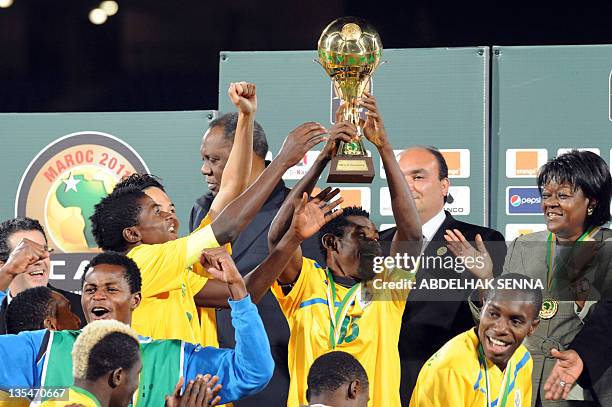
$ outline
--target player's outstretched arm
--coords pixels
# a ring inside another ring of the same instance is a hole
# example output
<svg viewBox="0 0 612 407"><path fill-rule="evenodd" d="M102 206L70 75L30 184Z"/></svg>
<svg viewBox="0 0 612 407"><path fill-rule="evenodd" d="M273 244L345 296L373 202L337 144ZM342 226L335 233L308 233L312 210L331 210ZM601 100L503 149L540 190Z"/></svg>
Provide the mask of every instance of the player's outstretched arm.
<svg viewBox="0 0 612 407"><path fill-rule="evenodd" d="M327 223L341 215L343 209L333 210L342 203L342 198L329 202L339 193L338 189L327 188L312 199L304 192L294 211L289 228L281 240L272 250L263 263L245 277L247 288L255 302L259 301L277 279L281 284L290 284L296 281L302 268L302 256L300 246L302 242L317 233Z"/></svg>
<svg viewBox="0 0 612 407"><path fill-rule="evenodd" d="M271 355L269 340L256 307L251 301L251 297L247 296L238 301L229 301L231 309L232 323L235 329L235 349L222 349L185 343L184 362L184 376L186 381L194 380L197 375L207 373L219 377L218 383L222 385L219 395L221 399L220 404L238 400L261 391L267 384L272 376L274 369L274 362Z"/></svg>
<svg viewBox="0 0 612 407"><path fill-rule="evenodd" d="M42 363L40 367L37 364L37 360L45 335L49 335L49 332L45 330L24 332L17 335L0 335L0 370L0 389L19 388L31 388L40 386L42 371Z"/></svg>
<svg viewBox="0 0 612 407"><path fill-rule="evenodd" d="M300 246L302 242L318 232L323 225L341 214L341 210L331 211L341 203L342 198L327 204L339 191L328 188L313 198L309 198L305 192L294 212L290 227L281 240L259 266L252 271L244 278L246 289L250 295L253 302L257 303L277 279L282 283L290 283L296 280L301 268L302 262ZM225 275L220 275L216 267L210 268L212 264L216 264L220 258L231 258L223 248L205 249L200 263L216 278L207 282L207 283L194 298L198 306L207 307L227 307L228 288L223 285L230 279ZM236 269L234 280L238 281L241 278Z"/></svg>
<svg viewBox="0 0 612 407"><path fill-rule="evenodd" d="M389 188L393 213L397 227L391 248L392 257L397 253L419 256L422 244L422 230L419 216L408 185L395 158L392 146L389 141L385 127L374 96L366 92L360 101L360 105L368 109L367 120L362 124L365 137L375 145L380 155L385 171Z"/></svg>
<svg viewBox="0 0 612 407"><path fill-rule="evenodd" d="M287 169L299 162L307 151L318 143L326 140L324 127L317 123L311 122L299 127L300 131L292 131L284 142L280 152L277 156L250 187L224 209L211 225L217 240L220 245L233 241L238 235L251 221L259 211Z"/></svg>
<svg viewBox="0 0 612 407"><path fill-rule="evenodd" d="M324 169L330 161L337 150L339 141L349 142L351 138L356 136L356 128L349 122L340 122L338 115L336 124L329 131L329 138L324 148L318 156L310 170L301 178L291 191L271 224L268 236L268 242L270 251L283 238L291 223L295 207L295 202L299 202L304 192L310 195Z"/></svg>
<svg viewBox="0 0 612 407"><path fill-rule="evenodd" d="M231 83L228 92L229 97L239 113L233 145L223 172L219 190L212 203L208 213L213 221L221 211L247 188L251 175L253 148L253 139L254 123L257 106L256 88L255 84L244 82Z"/></svg>
<svg viewBox="0 0 612 407"><path fill-rule="evenodd" d="M308 123L306 130L300 133L292 132L285 140L279 154L266 168L253 184L226 207L211 224L194 232L187 237L186 264L191 265L199 259L202 249L219 246L233 241L252 220L259 211L270 195L286 170L297 163L310 148L324 140L325 129L317 123Z"/></svg>

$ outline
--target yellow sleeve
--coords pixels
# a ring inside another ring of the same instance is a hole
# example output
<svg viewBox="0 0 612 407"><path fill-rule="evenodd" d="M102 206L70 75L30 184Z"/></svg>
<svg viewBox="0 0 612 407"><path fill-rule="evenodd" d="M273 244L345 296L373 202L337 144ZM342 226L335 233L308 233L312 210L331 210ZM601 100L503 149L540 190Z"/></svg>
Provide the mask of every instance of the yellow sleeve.
<svg viewBox="0 0 612 407"><path fill-rule="evenodd" d="M436 364L430 365L426 363L419 374L416 385L411 397L410 403L409 407L437 407L460 406L467 406L472 404L466 398L468 395L466 391L469 387L469 383L453 369L449 368L437 368Z"/></svg>
<svg viewBox="0 0 612 407"><path fill-rule="evenodd" d="M189 285L191 292L195 295L204 287L206 283L210 278L204 274L200 274L195 272L190 272L187 276L187 284ZM195 266L200 266L204 273L206 273L203 267L198 263L193 265L195 271Z"/></svg>
<svg viewBox="0 0 612 407"><path fill-rule="evenodd" d="M197 230L185 238L187 241L185 256L185 263L188 265L192 265L198 261L202 250L206 248L219 247L219 245L214 234L211 226L208 225L203 228Z"/></svg>
<svg viewBox="0 0 612 407"><path fill-rule="evenodd" d="M414 282L416 279L416 273L412 271L407 271L399 268L395 268L391 270L388 270L384 280L396 283L397 287L391 290L390 294L392 300L397 307L403 309L406 304L406 300L410 292L409 282Z"/></svg>
<svg viewBox="0 0 612 407"><path fill-rule="evenodd" d="M201 265L197 260L193 266L193 272L208 279L212 279L213 278ZM197 229L196 228L192 234L196 232L212 223L212 221L209 214L206 215L202 220L200 224ZM231 244L229 242L223 246L229 254L232 254ZM193 292L200 291L198 290Z"/></svg>
<svg viewBox="0 0 612 407"><path fill-rule="evenodd" d="M142 282L142 294L144 298L181 288L181 276L187 266L193 264L195 260L190 263L189 252L191 245L193 251L195 246L208 247L219 247L210 226L206 226L195 234L161 244L149 245L140 245L131 250L127 255L134 260L140 269ZM199 258L200 249L196 251L196 255L192 255L193 260Z"/></svg>
<svg viewBox="0 0 612 407"><path fill-rule="evenodd" d="M187 242L186 238L183 238L161 244L151 245L141 245L136 247L126 254L126 255L136 262L140 270L142 282L142 294L144 298L181 288L181 283L180 278L186 267L185 260L186 246Z"/></svg>
<svg viewBox="0 0 612 407"><path fill-rule="evenodd" d="M307 294L308 289L307 289L310 278L316 273L314 260L303 257L302 266L300 273L289 293L285 294L278 281L275 281L271 288L272 292L276 298L284 314L287 319L291 318L298 309L301 303Z"/></svg>

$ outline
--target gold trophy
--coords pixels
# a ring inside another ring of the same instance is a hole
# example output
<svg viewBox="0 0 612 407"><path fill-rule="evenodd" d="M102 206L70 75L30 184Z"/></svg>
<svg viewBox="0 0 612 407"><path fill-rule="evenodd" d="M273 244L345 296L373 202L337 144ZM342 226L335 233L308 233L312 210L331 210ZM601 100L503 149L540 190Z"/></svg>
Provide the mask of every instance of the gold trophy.
<svg viewBox="0 0 612 407"><path fill-rule="evenodd" d="M374 177L374 168L372 158L367 156L361 137L363 133L360 124L360 108L356 102L367 88L373 73L381 62L382 44L379 36L375 29L363 19L352 17L343 17L335 20L326 27L318 42L318 61L332 80L336 94L347 106L343 111L343 119L351 122L357 126L359 135L357 139L349 143L339 142L337 155L332 157L331 166L327 181L333 183L371 183Z"/></svg>

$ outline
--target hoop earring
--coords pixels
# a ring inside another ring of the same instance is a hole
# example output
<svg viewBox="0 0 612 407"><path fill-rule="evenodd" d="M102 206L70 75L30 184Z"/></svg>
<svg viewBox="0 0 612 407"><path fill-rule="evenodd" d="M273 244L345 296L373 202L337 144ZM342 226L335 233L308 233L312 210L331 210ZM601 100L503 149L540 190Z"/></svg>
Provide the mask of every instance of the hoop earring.
<svg viewBox="0 0 612 407"><path fill-rule="evenodd" d="M593 214L593 208L591 207L590 206L587 210L587 215L590 216Z"/></svg>

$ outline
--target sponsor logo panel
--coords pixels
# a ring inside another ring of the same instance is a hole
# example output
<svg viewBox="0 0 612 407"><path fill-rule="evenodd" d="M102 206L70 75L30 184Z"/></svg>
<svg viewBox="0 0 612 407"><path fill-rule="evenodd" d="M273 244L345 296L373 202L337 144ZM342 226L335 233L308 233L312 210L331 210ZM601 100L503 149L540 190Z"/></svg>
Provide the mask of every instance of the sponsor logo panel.
<svg viewBox="0 0 612 407"><path fill-rule="evenodd" d="M541 199L539 191L537 187L522 187L518 186L514 187L506 187L506 215L541 215L543 214L541 206Z"/></svg>
<svg viewBox="0 0 612 407"><path fill-rule="evenodd" d="M440 149L440 151L444 157L448 167L448 172L449 178L468 178L470 175L470 149Z"/></svg>
<svg viewBox="0 0 612 407"><path fill-rule="evenodd" d="M288 169L285 173L282 178L284 180L299 180L309 171L316 159L320 153L320 151L308 151L304 156L301 161L294 166Z"/></svg>
<svg viewBox="0 0 612 407"><path fill-rule="evenodd" d="M470 187L466 186L450 186L449 191L451 198L445 205L444 209L450 212L454 216L466 216L470 214L470 206L471 202L470 191Z"/></svg>
<svg viewBox="0 0 612 407"><path fill-rule="evenodd" d="M506 178L535 178L540 167L545 164L548 158L548 154L547 149L506 149Z"/></svg>

